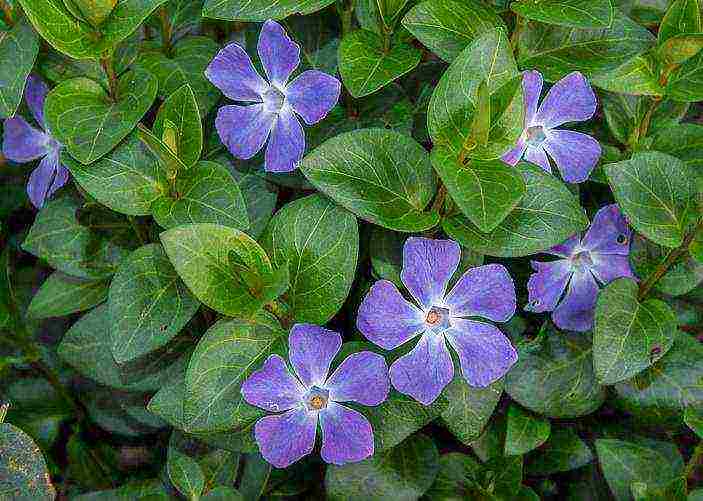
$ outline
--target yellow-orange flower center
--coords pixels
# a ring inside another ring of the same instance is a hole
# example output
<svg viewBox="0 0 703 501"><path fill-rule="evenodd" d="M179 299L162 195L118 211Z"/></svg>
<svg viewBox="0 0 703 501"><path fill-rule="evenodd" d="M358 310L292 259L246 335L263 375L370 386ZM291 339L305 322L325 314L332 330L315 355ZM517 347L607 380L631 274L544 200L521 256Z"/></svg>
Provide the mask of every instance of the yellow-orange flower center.
<svg viewBox="0 0 703 501"><path fill-rule="evenodd" d="M436 325L441 319L441 315L437 312L433 310L428 313L426 318L426 322L431 325Z"/></svg>
<svg viewBox="0 0 703 501"><path fill-rule="evenodd" d="M318 410L322 409L325 405L325 401L323 397L319 396L313 396L309 401L309 406L311 409Z"/></svg>

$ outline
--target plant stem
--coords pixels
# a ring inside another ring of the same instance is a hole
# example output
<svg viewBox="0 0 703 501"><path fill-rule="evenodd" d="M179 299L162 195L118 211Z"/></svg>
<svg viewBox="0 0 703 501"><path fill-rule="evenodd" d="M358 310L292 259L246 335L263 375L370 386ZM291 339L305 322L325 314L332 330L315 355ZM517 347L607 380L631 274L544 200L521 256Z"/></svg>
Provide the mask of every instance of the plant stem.
<svg viewBox="0 0 703 501"><path fill-rule="evenodd" d="M114 70L112 54L110 54L106 57L101 59L101 65L106 74L107 78L108 78L109 94L112 99L116 101L118 97L117 95L118 91L118 83L116 74Z"/></svg>
<svg viewBox="0 0 703 501"><path fill-rule="evenodd" d="M520 34L522 29L523 23L523 18L516 13L515 28L510 39L510 43L513 50L516 54L518 47Z"/></svg>
<svg viewBox="0 0 703 501"><path fill-rule="evenodd" d="M637 141L643 138L648 134L651 123L652 118L654 113L662 102L661 98L654 98L642 121L638 130L638 134Z"/></svg>
<svg viewBox="0 0 703 501"><path fill-rule="evenodd" d="M144 236L139 225L134 216L128 216L129 222L134 232L137 236L142 246L147 244L148 240Z"/></svg>
<svg viewBox="0 0 703 501"><path fill-rule="evenodd" d="M662 262L657 267L640 285L638 296L638 300L641 301L648 295L654 286L669 270L673 266L688 252L688 247L695 237L698 231L703 231L703 219L701 219L685 237L682 245L677 248L672 250Z"/></svg>
<svg viewBox="0 0 703 501"><path fill-rule="evenodd" d="M442 213L444 207L447 194L447 190L445 185L439 180L439 186L438 191L431 208L431 212L437 212Z"/></svg>
<svg viewBox="0 0 703 501"><path fill-rule="evenodd" d="M161 24L162 40L162 44L163 50L166 55L170 55L172 48L172 27L170 22L168 18L168 12L165 6L159 7L159 16Z"/></svg>

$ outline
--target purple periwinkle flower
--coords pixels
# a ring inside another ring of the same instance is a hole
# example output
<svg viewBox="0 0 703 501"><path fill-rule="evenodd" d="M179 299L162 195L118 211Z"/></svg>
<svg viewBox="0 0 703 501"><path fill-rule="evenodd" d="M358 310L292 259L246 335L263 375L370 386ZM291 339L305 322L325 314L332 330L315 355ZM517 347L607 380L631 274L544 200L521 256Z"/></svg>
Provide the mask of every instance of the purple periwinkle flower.
<svg viewBox="0 0 703 501"><path fill-rule="evenodd" d="M223 48L215 57L205 71L207 78L229 98L235 101L253 103L245 106L231 105L220 108L216 120L216 128L221 139L235 158L250 159L260 151L268 139L265 157L265 170L272 172L288 172L296 169L305 149L305 136L298 115L310 126L322 120L338 101L342 84L334 77L316 70L305 71L288 84L290 76L300 63L300 47L288 37L283 28L274 20L264 22L258 41L258 53L268 80L264 80L255 69L249 56L239 44L232 43Z"/></svg>
<svg viewBox="0 0 703 501"><path fill-rule="evenodd" d="M352 402L367 406L377 406L387 399L389 386L387 365L383 356L367 351L354 353L345 358L328 378L331 363L341 347L342 339L338 333L310 324L295 324L289 334L289 358L295 374L290 372L284 359L278 355L270 355L261 369L252 373L242 386L242 394L247 403L278 414L263 417L255 424L255 437L263 458L276 467L283 469L313 451L319 421L322 431L321 457L326 462L339 465L363 460L374 453L373 428L362 414L339 402Z"/></svg>
<svg viewBox="0 0 703 501"><path fill-rule="evenodd" d="M517 353L505 335L493 325L466 317L481 317L498 322L506 322L515 314L516 300L514 284L506 269L502 265L492 264L471 268L462 275L447 295L446 289L459 264L461 247L454 241L411 237L406 240L403 251L402 282L415 300L415 304L406 300L392 282L385 280L378 281L373 285L360 306L356 326L370 341L387 350L395 349L419 335L419 341L409 353L399 358L390 366L391 384L400 392L408 395L425 405L431 405L454 376L454 366L447 342L457 353L464 378L471 386L484 387L504 376L517 359Z"/></svg>
<svg viewBox="0 0 703 501"><path fill-rule="evenodd" d="M616 279L624 277L634 278L628 259L630 246L631 232L625 219L615 203L601 208L596 214L590 227L583 238L578 233L565 242L550 249L545 252L562 258L551 262L531 262L535 272L528 281L529 301L526 310L536 312L552 311L552 318L556 326L561 329L586 332L592 328L596 301L599 289L598 283L605 285Z"/></svg>
<svg viewBox="0 0 703 501"><path fill-rule="evenodd" d="M589 119L594 115L597 105L596 97L591 87L583 75L578 72L571 73L553 85L538 108L538 104L543 85L542 75L536 71L524 71L523 76L523 87L525 106L525 124L524 129L515 147L502 157L503 161L514 166L523 158L551 173L550 163L547 155L552 158L564 180L570 183L578 183L586 181L601 156L601 148L597 140L587 134L555 128L568 122L584 121Z"/></svg>
<svg viewBox="0 0 703 501"><path fill-rule="evenodd" d="M33 205L37 208L42 208L45 202L49 198L60 188L65 185L69 178L69 171L60 162L60 152L62 145L52 136L45 123L43 109L48 89L45 83L38 77L30 74L25 87L24 96L29 109L41 130L30 125L25 119L18 115L5 120L3 131L3 155L10 160L17 163L25 163L41 158L39 165L31 173L27 186L27 193Z"/></svg>

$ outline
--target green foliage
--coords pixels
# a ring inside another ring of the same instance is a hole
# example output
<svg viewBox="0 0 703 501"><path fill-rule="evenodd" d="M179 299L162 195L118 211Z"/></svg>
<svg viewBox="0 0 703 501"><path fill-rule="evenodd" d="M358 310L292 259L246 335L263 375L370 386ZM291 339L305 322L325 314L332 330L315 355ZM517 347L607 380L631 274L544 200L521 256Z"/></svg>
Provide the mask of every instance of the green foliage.
<svg viewBox="0 0 703 501"><path fill-rule="evenodd" d="M4 82L0 90L0 118L7 118L14 115L21 101L27 78L34 64L39 48L39 43L33 30L25 23L20 23L10 31L0 31L0 81Z"/></svg>
<svg viewBox="0 0 703 501"><path fill-rule="evenodd" d="M28 435L16 427L8 423L3 423L0 419L0 493L14 499L54 500L56 494L48 473L46 463L38 447Z"/></svg>
<svg viewBox="0 0 703 501"><path fill-rule="evenodd" d="M533 2L529 0L524 0L520 2L516 2L511 5L512 10L525 18L549 24L578 28L609 28L613 20L614 11L612 0L596 0L586 3L576 0L550 0L539 2Z"/></svg>

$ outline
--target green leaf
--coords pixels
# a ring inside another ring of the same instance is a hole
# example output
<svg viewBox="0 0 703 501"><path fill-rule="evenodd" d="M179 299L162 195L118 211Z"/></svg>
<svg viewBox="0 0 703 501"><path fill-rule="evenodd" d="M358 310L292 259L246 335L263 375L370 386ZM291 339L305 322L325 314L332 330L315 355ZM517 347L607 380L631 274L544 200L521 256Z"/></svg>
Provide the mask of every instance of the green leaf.
<svg viewBox="0 0 703 501"><path fill-rule="evenodd" d="M581 28L609 28L613 20L614 12L612 0L592 0L585 2L578 0L544 0L537 2L530 0L524 0L511 3L511 9L519 15L531 20L568 27Z"/></svg>
<svg viewBox="0 0 703 501"><path fill-rule="evenodd" d="M395 25L395 20L408 3L410 0L377 0L377 4L380 16L385 26L389 28L393 29Z"/></svg>
<svg viewBox="0 0 703 501"><path fill-rule="evenodd" d="M201 117L206 116L210 110L217 102L221 95L218 89L205 78L205 69L220 49L219 45L213 40L207 37L194 36L185 38L175 44L169 56L158 51L145 53L140 56L136 64L144 68L155 76L158 82L158 96L163 99L168 98L184 85L189 85L197 100Z"/></svg>
<svg viewBox="0 0 703 501"><path fill-rule="evenodd" d="M56 495L46 464L41 452L33 440L24 432L11 424L0 422L0 494L7 499L45 500L50 501L54 499Z"/></svg>
<svg viewBox="0 0 703 501"><path fill-rule="evenodd" d="M167 460L167 471L171 481L181 494L189 499L195 500L199 499L205 488L205 477L202 469L198 462L183 450L187 440L179 432L174 432L171 436L168 447Z"/></svg>
<svg viewBox="0 0 703 501"><path fill-rule="evenodd" d="M659 361L633 379L615 385L618 406L637 418L638 421L647 424L680 426L686 407L703 407L703 388L701 384L703 370L700 361L703 356L703 346L689 334L680 331L676 333L672 331L666 334L674 339L673 346Z"/></svg>
<svg viewBox="0 0 703 501"><path fill-rule="evenodd" d="M120 266L110 286L109 301L109 313L111 320L111 350L116 362L122 364L136 359L160 348L176 336L197 311L199 303L182 282L159 244L148 244L134 251Z"/></svg>
<svg viewBox="0 0 703 501"><path fill-rule="evenodd" d="M666 88L666 95L675 101L684 102L694 102L703 100L703 51L696 52L698 53L687 60L670 74Z"/></svg>
<svg viewBox="0 0 703 501"><path fill-rule="evenodd" d="M167 229L193 223L210 223L245 230L250 226L246 206L240 188L227 168L218 163L207 161L200 161L193 167L183 172L179 171L175 186L175 193L164 196L154 202L152 210L155 219L159 225Z"/></svg>
<svg viewBox="0 0 703 501"><path fill-rule="evenodd" d="M65 196L50 201L40 210L22 246L24 250L47 261L53 268L73 276L89 279L103 279L112 275L121 261L131 252L115 238L109 239L86 226L80 224L77 217L81 204L73 197Z"/></svg>
<svg viewBox="0 0 703 501"><path fill-rule="evenodd" d="M684 421L689 428L696 433L697 436L701 439L703 439L703 406L699 404L695 406L690 406L686 407L684 414Z"/></svg>
<svg viewBox="0 0 703 501"><path fill-rule="evenodd" d="M258 239L265 229L269 221L275 210L278 196L276 187L257 174L242 174L235 170L230 171L237 181L240 190L244 199L250 223L247 233L254 238Z"/></svg>
<svg viewBox="0 0 703 501"><path fill-rule="evenodd" d="M443 221L443 228L451 237L472 250L488 255L504 257L515 257L531 255L547 249L564 241L569 237L588 226L588 221L577 199L562 182L539 168L523 162L515 168L523 175L526 187L526 193L512 212L491 232L485 234L463 216L451 216Z"/></svg>
<svg viewBox="0 0 703 501"><path fill-rule="evenodd" d="M600 407L605 400L606 390L597 383L593 369L591 341L588 335L558 331L548 324L537 340L520 348L518 361L506 377L506 392L518 403L534 412L552 418L573 418L590 414Z"/></svg>
<svg viewBox="0 0 703 501"><path fill-rule="evenodd" d="M203 497L203 501L244 501L245 499L240 492L232 487L226 486L218 486L211 490Z"/></svg>
<svg viewBox="0 0 703 501"><path fill-rule="evenodd" d="M456 452L442 454L439 459L439 470L435 481L431 487L425 494L425 498L430 501L459 501L463 499L482 499L482 496L489 496L488 492L481 486L482 466L471 456Z"/></svg>
<svg viewBox="0 0 703 501"><path fill-rule="evenodd" d="M505 444L505 456L521 455L525 454L541 446L549 438L551 429L550 422L546 419L531 415L520 407L514 404L509 407L507 415L507 424Z"/></svg>
<svg viewBox="0 0 703 501"><path fill-rule="evenodd" d="M206 0L203 10L203 17L233 21L261 22L270 19L282 19L294 14L309 14L320 10L334 2L334 0L278 0L274 2L267 0Z"/></svg>
<svg viewBox="0 0 703 501"><path fill-rule="evenodd" d="M297 322L324 324L338 312L348 296L355 275L359 250L359 238L356 218L347 211L320 194L316 194L289 203L276 213L262 238L262 245L271 257L272 262L275 268L288 266L291 286L286 295L286 303L290 306L292 318Z"/></svg>
<svg viewBox="0 0 703 501"><path fill-rule="evenodd" d="M484 162L475 160L467 165L459 164L453 152L440 147L433 148L431 157L433 165L443 182L449 194L459 207L465 216L483 232L490 232L500 224L516 206L525 193L525 181L518 170L498 160Z"/></svg>
<svg viewBox="0 0 703 501"><path fill-rule="evenodd" d="M658 151L664 152L677 158L689 167L689 171L698 174L698 177L703 177L703 125L688 123L659 128L653 138L651 149Z"/></svg>
<svg viewBox="0 0 703 501"><path fill-rule="evenodd" d="M593 348L594 366L596 376L601 384L613 384L630 378L638 374L658 360L670 349L673 343L672 334L677 328L676 318L672 310L663 301L655 299L639 302L637 296L639 288L637 282L628 278L622 278L610 283L600 294L597 301L595 314Z"/></svg>
<svg viewBox="0 0 703 501"><path fill-rule="evenodd" d="M448 402L447 406L441 413L442 422L453 435L461 442L467 445L473 442L479 437L494 411L503 392L504 380L499 380L484 388L469 386L463 376L457 374L452 382L444 389L443 396Z"/></svg>
<svg viewBox="0 0 703 501"><path fill-rule="evenodd" d="M25 14L39 34L56 49L74 59L91 59L103 57L120 42L130 36L153 11L168 0L118 0L109 18L98 31L88 23L78 20L67 10L62 2L54 0L19 0Z"/></svg>
<svg viewBox="0 0 703 501"><path fill-rule="evenodd" d="M367 460L342 466L329 465L325 477L325 487L328 498L332 501L363 499L373 500L388 499L400 499L417 500L430 488L439 470L439 454L433 441L424 435L415 435L394 449L383 454L378 454Z"/></svg>
<svg viewBox="0 0 703 501"><path fill-rule="evenodd" d="M89 309L107 300L108 284L105 280L92 280L74 277L55 271L43 284L32 299L27 311L27 317L34 319L39 319L64 316L73 313Z"/></svg>
<svg viewBox="0 0 703 501"><path fill-rule="evenodd" d="M671 38L678 35L690 33L698 33L702 31L700 6L698 0L675 0L670 6L660 25L658 32L658 43L661 45Z"/></svg>
<svg viewBox="0 0 703 501"><path fill-rule="evenodd" d="M72 14L79 19L88 21L92 26L97 27L101 25L110 15L118 0L64 0L64 5L70 10Z"/></svg>
<svg viewBox="0 0 703 501"><path fill-rule="evenodd" d="M421 231L435 226L439 219L438 214L424 211L435 192L436 181L427 152L411 138L393 131L378 129L364 129L338 135L328 140L305 157L301 164L301 171L315 187L358 216L373 223L396 231L409 232Z"/></svg>
<svg viewBox="0 0 703 501"><path fill-rule="evenodd" d="M605 92L602 96L603 109L607 125L617 140L624 144L633 144L639 141L639 127L652 101L645 97ZM653 134L659 134L670 129L676 129L680 127L678 123L685 115L689 107L688 103L679 103L666 99L660 103L651 117L650 130ZM661 151L667 151L665 148L652 148ZM607 177L603 172L603 178Z"/></svg>
<svg viewBox="0 0 703 501"><path fill-rule="evenodd" d="M519 41L519 62L521 67L538 69L547 81L556 81L574 71L579 71L589 76L613 70L652 47L655 37L644 27L634 22L620 11L615 9L613 21L609 27L594 29L568 28L553 25L539 24L521 31Z"/></svg>
<svg viewBox="0 0 703 501"><path fill-rule="evenodd" d="M415 5L405 16L402 21L403 26L432 51L447 62L451 62L470 44L478 37L484 33L494 28L501 27L507 29L501 19L493 9L476 0L426 0Z"/></svg>
<svg viewBox="0 0 703 501"><path fill-rule="evenodd" d="M230 316L252 316L268 301L267 290L273 283L274 272L268 257L262 248L249 236L233 228L204 223L179 226L161 234L161 240L170 259L182 279L199 300L217 311ZM233 267L229 257L233 252L241 259L243 267L247 268L250 273L261 280L261 284L246 280L242 275L241 270Z"/></svg>
<svg viewBox="0 0 703 501"><path fill-rule="evenodd" d="M650 53L646 53L634 57L620 66L612 70L593 75L590 79L590 84L612 92L634 95L659 96L664 95L665 91L659 80L659 74L658 63Z"/></svg>
<svg viewBox="0 0 703 501"><path fill-rule="evenodd" d="M428 110L428 131L434 143L454 152L455 156L489 160L498 158L514 146L523 129L524 116L521 80L508 40L503 29L493 29L482 34L456 58L442 77L432 95ZM487 141L477 141L473 134L476 116L488 112L481 105L481 96L489 103L490 125ZM486 96L478 91L483 88Z"/></svg>
<svg viewBox="0 0 703 501"><path fill-rule="evenodd" d="M167 189L167 182L162 168L157 160L139 140L136 133L131 133L126 139L107 155L90 165L86 166L67 155L62 155L62 163L67 166L76 182L87 192L102 204L117 212L134 216L151 214L152 205Z"/></svg>
<svg viewBox="0 0 703 501"><path fill-rule="evenodd" d="M659 47L658 51L661 59L671 65L678 65L683 63L699 53L703 47L703 33L688 34L676 35L668 39Z"/></svg>
<svg viewBox="0 0 703 501"><path fill-rule="evenodd" d="M692 259L698 264L703 265L703 231L699 230L694 237L689 246L689 253Z"/></svg>
<svg viewBox="0 0 703 501"><path fill-rule="evenodd" d="M0 81L2 85L0 89L0 118L8 118L14 115L22 99L27 78L34 64L39 48L39 42L32 28L26 22L20 22L9 31L0 31Z"/></svg>
<svg viewBox="0 0 703 501"><path fill-rule="evenodd" d="M98 491L80 495L75 497L75 501L131 501L135 499L154 501L167 501L172 499L164 487L161 479L152 479L148 480L129 482L117 489Z"/></svg>
<svg viewBox="0 0 703 501"><path fill-rule="evenodd" d="M420 61L422 54L420 50L405 42L396 42L389 48L385 50L383 38L375 33L364 30L358 30L343 38L339 47L339 70L345 85L351 94L357 98L366 96L375 92L414 69Z"/></svg>
<svg viewBox="0 0 703 501"><path fill-rule="evenodd" d="M526 470L529 475L544 476L570 471L584 466L593 460L593 454L585 442L581 440L576 432L570 428L557 427L553 429L549 440L541 447L529 455L526 464Z"/></svg>
<svg viewBox="0 0 703 501"><path fill-rule="evenodd" d="M263 411L247 404L241 394L241 385L253 371L258 369L270 354L283 351L287 336L270 316L259 315L254 323L237 320L221 320L211 327L201 339L190 361L186 377L184 411L184 425L187 432L209 433L220 431L249 429L259 417L263 416Z"/></svg>
<svg viewBox="0 0 703 501"><path fill-rule="evenodd" d="M110 99L101 85L87 78L75 78L61 83L48 94L45 104L46 121L54 136L62 143L73 157L85 164L89 164L100 158L110 151L125 137L131 132L139 121L148 110L156 97L157 81L150 73L137 68L119 77L117 101Z"/></svg>
<svg viewBox="0 0 703 501"><path fill-rule="evenodd" d="M671 463L670 459L658 450L642 445L615 439L600 439L595 441L595 445L601 469L616 500L621 501L628 501L632 499L630 488L634 482L642 483L650 487L664 486L681 474L680 468Z"/></svg>
<svg viewBox="0 0 703 501"><path fill-rule="evenodd" d="M685 232L696 204L696 191L695 180L691 174L689 168L676 158L659 152L641 152L634 155L632 159L613 164L608 164L605 168L612 190L617 202L632 226L650 240L667 247L677 247L682 244Z"/></svg>
<svg viewBox="0 0 703 501"><path fill-rule="evenodd" d="M248 500L258 500L263 495L269 481L273 468L259 453L254 454L250 454L245 457L245 461L239 488L244 498Z"/></svg>
<svg viewBox="0 0 703 501"><path fill-rule="evenodd" d="M203 143L203 136L202 125L196 98L190 85L186 84L167 98L159 110L152 129L153 133L158 137L163 139L169 134L173 135L175 152L180 160L189 168L200 159Z"/></svg>

